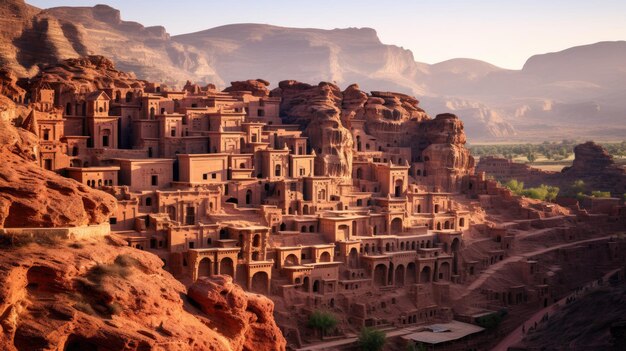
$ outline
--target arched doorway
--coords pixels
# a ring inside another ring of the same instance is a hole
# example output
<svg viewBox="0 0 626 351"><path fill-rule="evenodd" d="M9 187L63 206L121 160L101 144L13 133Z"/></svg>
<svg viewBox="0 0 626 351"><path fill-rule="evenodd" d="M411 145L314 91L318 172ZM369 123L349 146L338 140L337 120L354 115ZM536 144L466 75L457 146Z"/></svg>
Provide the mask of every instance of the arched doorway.
<svg viewBox="0 0 626 351"><path fill-rule="evenodd" d="M405 282L405 278L404 273L405 275L405 269L403 265L398 265L395 271L395 285L398 286L403 286Z"/></svg>
<svg viewBox="0 0 626 351"><path fill-rule="evenodd" d="M449 221L445 221L444 224L444 229L450 229L450 223Z"/></svg>
<svg viewBox="0 0 626 351"><path fill-rule="evenodd" d="M265 272L258 272L253 275L253 276L251 280L251 286L250 290L257 293L266 294L269 292L269 278L267 273Z"/></svg>
<svg viewBox="0 0 626 351"><path fill-rule="evenodd" d="M211 276L211 267L212 263L210 259L208 258L203 258L200 262L198 266L198 272L197 276L200 277L206 277Z"/></svg>
<svg viewBox="0 0 626 351"><path fill-rule="evenodd" d="M255 236L253 238L253 246L256 247L260 247L260 242L261 238L260 234L255 234Z"/></svg>
<svg viewBox="0 0 626 351"><path fill-rule="evenodd" d="M285 267L294 266L300 265L299 264L299 262L297 256L293 254L289 254L285 259L284 264Z"/></svg>
<svg viewBox="0 0 626 351"><path fill-rule="evenodd" d="M309 213L309 207L308 205L304 205L302 211L303 215L308 215Z"/></svg>
<svg viewBox="0 0 626 351"><path fill-rule="evenodd" d="M395 181L395 197L401 197L403 192L403 180L399 179Z"/></svg>
<svg viewBox="0 0 626 351"><path fill-rule="evenodd" d="M406 284L414 284L416 281L416 267L414 262L410 262L407 266L406 273Z"/></svg>
<svg viewBox="0 0 626 351"><path fill-rule="evenodd" d="M228 257L224 257L220 262L220 274L223 275L228 275L234 278L234 264L232 259Z"/></svg>
<svg viewBox="0 0 626 351"><path fill-rule="evenodd" d="M382 264L378 264L375 268L374 273L374 285L377 286L383 286L385 285L386 275L386 270L387 270L386 266Z"/></svg>
<svg viewBox="0 0 626 351"><path fill-rule="evenodd" d="M356 179L362 179L363 175L362 173L363 173L361 168L357 168L356 173Z"/></svg>
<svg viewBox="0 0 626 351"><path fill-rule="evenodd" d="M315 280L313 284L313 285L312 289L313 293L319 293L320 289L320 282L319 280Z"/></svg>
<svg viewBox="0 0 626 351"><path fill-rule="evenodd" d="M450 265L448 262L444 262L439 266L438 275L439 273L439 278L440 280L444 279L448 280L450 276Z"/></svg>
<svg viewBox="0 0 626 351"><path fill-rule="evenodd" d="M309 292L310 286L310 278L308 277L304 277L302 287L303 291L308 292Z"/></svg>
<svg viewBox="0 0 626 351"><path fill-rule="evenodd" d="M391 225L391 234L397 234L402 232L402 227L403 227L402 223L402 219L398 218L396 218L392 220Z"/></svg>
<svg viewBox="0 0 626 351"><path fill-rule="evenodd" d="M423 268L420 274L420 278L419 282L422 283L426 283L431 281L431 268L428 266L427 266Z"/></svg>
<svg viewBox="0 0 626 351"><path fill-rule="evenodd" d="M251 190L247 190L245 200L246 205L247 205L251 204L252 192Z"/></svg>
<svg viewBox="0 0 626 351"><path fill-rule="evenodd" d="M348 258L349 262L349 266L352 268L358 268L358 253L356 248L352 248L349 253L349 257Z"/></svg>
<svg viewBox="0 0 626 351"><path fill-rule="evenodd" d="M331 255L326 251L322 253L320 257L320 262L331 262Z"/></svg>

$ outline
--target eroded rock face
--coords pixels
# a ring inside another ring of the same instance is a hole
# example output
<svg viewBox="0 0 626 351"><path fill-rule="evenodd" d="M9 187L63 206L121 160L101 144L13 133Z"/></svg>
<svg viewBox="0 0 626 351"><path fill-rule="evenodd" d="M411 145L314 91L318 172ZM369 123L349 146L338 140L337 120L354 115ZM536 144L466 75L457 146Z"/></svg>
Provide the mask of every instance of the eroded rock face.
<svg viewBox="0 0 626 351"><path fill-rule="evenodd" d="M185 287L162 268L163 263L157 256L128 247L122 239L99 237L85 240L22 244L17 247L1 247L0 252L0 349L9 351L20 350L100 350L107 351L130 350L203 350L230 351L243 349L232 347L228 339L203 323L202 319L211 318L186 302ZM270 350L259 345L258 350ZM7 245L3 240L0 245Z"/></svg>
<svg viewBox="0 0 626 351"><path fill-rule="evenodd" d="M286 341L273 318L274 303L265 296L244 292L238 285L233 284L231 276L216 276L211 278L203 277L190 286L188 292L189 297L199 305L202 311L211 316L210 327L214 328L226 337L234 350L273 350L278 351L286 349Z"/></svg>
<svg viewBox="0 0 626 351"><path fill-rule="evenodd" d="M585 142L587 143L577 145L574 149L575 158L571 167L569 167L563 170L564 173L572 173L591 174L604 172L609 168L616 167L612 157L602 146L592 142Z"/></svg>
<svg viewBox="0 0 626 351"><path fill-rule="evenodd" d="M253 96L261 97L265 97L269 96L269 89L267 88L270 84L269 82L261 79L250 79L252 80L240 81L235 81L231 82L231 86L224 89L223 92L236 92L247 91L251 92Z"/></svg>
<svg viewBox="0 0 626 351"><path fill-rule="evenodd" d="M328 175L338 177L351 177L354 125L362 125L363 132L375 138L380 148L411 148L414 160L404 160L404 162L424 162L424 168L429 176L421 181L428 185L437 186L443 190L456 191L462 176L470 174L474 167L474 159L465 147L466 139L463 124L458 117L452 114L440 114L433 120L418 106L420 101L407 95L389 92L373 92L369 95L364 92L356 84L350 85L342 93L336 85L323 82L316 86L294 81L284 81L279 83L279 87L272 92L272 96L282 96L281 109L281 117L288 123L296 123L301 125L313 148L317 154L316 163L316 175Z"/></svg>
<svg viewBox="0 0 626 351"><path fill-rule="evenodd" d="M312 148L317 154L315 161L315 174L343 178L351 177L352 164L353 142L350 132L341 122L341 107L343 95L338 87L334 84L323 82L315 86L295 81L281 81L277 89L272 91L272 96L282 97L281 106L281 115L287 123L299 124L307 137Z"/></svg>
<svg viewBox="0 0 626 351"><path fill-rule="evenodd" d="M103 192L92 189L73 180L61 176L53 172L42 169L35 161L37 156L35 151L38 147L38 140L35 135L25 130L16 128L6 121L0 121L0 184L0 227L69 227L105 223L116 207L116 202L113 197Z"/></svg>
<svg viewBox="0 0 626 351"><path fill-rule="evenodd" d="M139 80L132 73L128 73L117 70L113 62L109 59L102 56L87 56L81 58L69 59L57 64L53 64L42 67L41 72L32 79L32 87L36 87L44 85L54 88L57 93L61 96L66 93L71 94L87 94L93 91L111 89L115 88L122 89L144 89L147 81Z"/></svg>

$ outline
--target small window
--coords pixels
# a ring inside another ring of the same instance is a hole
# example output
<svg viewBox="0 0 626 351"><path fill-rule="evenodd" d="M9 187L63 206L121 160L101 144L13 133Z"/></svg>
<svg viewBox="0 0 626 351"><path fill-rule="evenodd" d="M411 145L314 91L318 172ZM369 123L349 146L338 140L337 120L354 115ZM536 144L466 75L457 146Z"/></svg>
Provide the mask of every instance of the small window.
<svg viewBox="0 0 626 351"><path fill-rule="evenodd" d="M207 180L208 178L208 174L206 173L204 174L203 175L203 180Z"/></svg>
<svg viewBox="0 0 626 351"><path fill-rule="evenodd" d="M172 128L171 131L171 137L175 137L176 135L176 129Z"/></svg>
<svg viewBox="0 0 626 351"><path fill-rule="evenodd" d="M212 179L216 179L217 177L217 173L212 173L211 176Z"/></svg>
<svg viewBox="0 0 626 351"><path fill-rule="evenodd" d="M158 184L158 175L152 175L151 178L151 185L153 186L157 186Z"/></svg>
<svg viewBox="0 0 626 351"><path fill-rule="evenodd" d="M117 218L115 217L110 217L110 224L113 225L117 224Z"/></svg>
<svg viewBox="0 0 626 351"><path fill-rule="evenodd" d="M43 139L46 140L50 140L50 136L49 131L50 130L46 129L43 132Z"/></svg>
<svg viewBox="0 0 626 351"><path fill-rule="evenodd" d="M196 243L192 241L190 242L189 243L189 248L192 249L194 248L195 244Z"/></svg>

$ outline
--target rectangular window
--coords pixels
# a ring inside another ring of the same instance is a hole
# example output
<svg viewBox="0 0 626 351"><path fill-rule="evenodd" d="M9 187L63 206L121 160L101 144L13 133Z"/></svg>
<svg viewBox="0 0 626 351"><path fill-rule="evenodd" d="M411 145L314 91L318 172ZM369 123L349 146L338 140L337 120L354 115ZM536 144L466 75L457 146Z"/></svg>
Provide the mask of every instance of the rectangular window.
<svg viewBox="0 0 626 351"><path fill-rule="evenodd" d="M265 116L265 111L262 109L258 109L257 114L260 118L261 117Z"/></svg>
<svg viewBox="0 0 626 351"><path fill-rule="evenodd" d="M110 217L110 224L113 225L117 224L117 218L115 217Z"/></svg>
<svg viewBox="0 0 626 351"><path fill-rule="evenodd" d="M105 147L109 147L109 136L106 136L106 135L102 137L102 146Z"/></svg>
<svg viewBox="0 0 626 351"><path fill-rule="evenodd" d="M151 185L153 186L157 186L158 184L158 175L152 175L151 178Z"/></svg>
<svg viewBox="0 0 626 351"><path fill-rule="evenodd" d="M194 248L195 244L196 243L192 241L190 242L189 243L189 248L192 249Z"/></svg>
<svg viewBox="0 0 626 351"><path fill-rule="evenodd" d="M206 173L204 174L203 175L203 180L207 180L208 178L208 174Z"/></svg>
<svg viewBox="0 0 626 351"><path fill-rule="evenodd" d="M176 129L171 129L171 137L175 137L176 135Z"/></svg>
<svg viewBox="0 0 626 351"><path fill-rule="evenodd" d="M44 168L47 170L52 170L52 160L50 159L45 159L44 162Z"/></svg>
<svg viewBox="0 0 626 351"><path fill-rule="evenodd" d="M49 134L49 130L45 129L43 132L43 139L45 140L49 140L50 136Z"/></svg>
<svg viewBox="0 0 626 351"><path fill-rule="evenodd" d="M212 173L211 175L212 179L216 179L217 177L217 173Z"/></svg>

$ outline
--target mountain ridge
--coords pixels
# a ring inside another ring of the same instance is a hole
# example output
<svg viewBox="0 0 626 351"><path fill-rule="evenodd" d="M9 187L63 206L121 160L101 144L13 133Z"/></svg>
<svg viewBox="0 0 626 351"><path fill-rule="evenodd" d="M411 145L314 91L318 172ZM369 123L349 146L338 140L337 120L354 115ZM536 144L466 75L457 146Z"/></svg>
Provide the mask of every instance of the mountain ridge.
<svg viewBox="0 0 626 351"><path fill-rule="evenodd" d="M97 54L112 58L120 69L134 72L142 79L178 84L192 78L202 84L214 83L218 86L227 86L228 82L260 77L273 83L289 79L313 83L325 80L345 87L356 82L365 90L389 90L417 96L431 114L448 111L463 116L472 139L487 140L508 140L532 138L560 138L564 135L579 135L585 138L603 136L608 128L615 136L626 130L619 121L626 116L626 104L619 90L626 80L620 58L626 63L626 42L603 42L575 47L561 51L531 56L521 70L504 69L478 59L456 58L433 64L416 62L413 52L396 45L383 44L374 28L337 28L333 29L293 28L257 23L229 24L191 33L170 35L163 26L144 27L141 23L123 20L120 11L107 5L97 5L93 7L61 7L39 10L19 0L12 0L2 11L13 15L0 20L0 36L1 42L0 63L22 76L31 76L37 72L36 64L74 57ZM578 56L590 50L587 73L579 73L586 63L563 64L564 57ZM537 126L547 123L554 128L537 135ZM607 58L595 51L615 52L615 58ZM593 67L593 62L606 62L605 68ZM601 129L593 120L601 120L604 124ZM447 109L430 111L429 107ZM578 125L569 125L573 119Z"/></svg>

